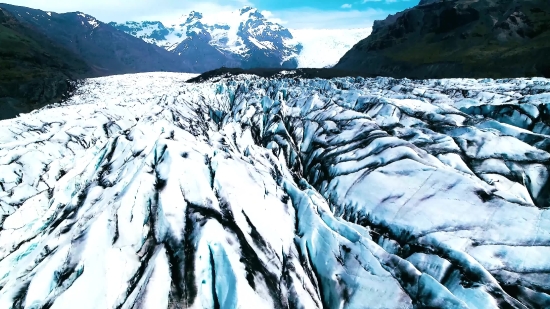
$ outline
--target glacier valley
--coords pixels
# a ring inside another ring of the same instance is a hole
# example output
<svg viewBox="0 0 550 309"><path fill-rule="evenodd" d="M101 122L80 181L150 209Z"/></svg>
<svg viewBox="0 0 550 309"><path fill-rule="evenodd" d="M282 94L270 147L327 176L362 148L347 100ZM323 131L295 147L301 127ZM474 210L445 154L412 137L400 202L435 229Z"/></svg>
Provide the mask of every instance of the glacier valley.
<svg viewBox="0 0 550 309"><path fill-rule="evenodd" d="M379 78L300 79L291 71L271 79L245 75L219 77L203 83L186 82L193 75L169 73L123 75L84 80L71 99L0 123L0 308L80 308L530 308L550 308L550 82L543 78L495 80L418 80Z"/></svg>

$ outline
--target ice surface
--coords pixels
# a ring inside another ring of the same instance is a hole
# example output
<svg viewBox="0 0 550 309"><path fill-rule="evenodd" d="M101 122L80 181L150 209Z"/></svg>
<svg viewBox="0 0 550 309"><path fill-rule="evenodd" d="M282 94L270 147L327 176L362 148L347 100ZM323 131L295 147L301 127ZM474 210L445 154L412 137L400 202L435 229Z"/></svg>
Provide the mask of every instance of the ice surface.
<svg viewBox="0 0 550 309"><path fill-rule="evenodd" d="M155 73L115 76L86 80L70 100L0 123L0 308L550 308L550 173L549 136L543 128L550 126L550 81L541 79L481 80L397 80L385 78L294 79L289 71L288 78L264 79L248 75L215 79L199 84L188 84L189 74Z"/></svg>

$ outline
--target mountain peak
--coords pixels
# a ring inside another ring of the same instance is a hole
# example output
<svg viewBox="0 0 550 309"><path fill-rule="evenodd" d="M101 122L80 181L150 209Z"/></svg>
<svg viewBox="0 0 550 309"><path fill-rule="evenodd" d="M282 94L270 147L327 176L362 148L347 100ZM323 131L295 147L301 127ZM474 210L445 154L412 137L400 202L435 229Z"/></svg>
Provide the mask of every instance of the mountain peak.
<svg viewBox="0 0 550 309"><path fill-rule="evenodd" d="M199 12L195 11L191 11L188 16L188 18L192 18L201 19L203 18L203 14Z"/></svg>
<svg viewBox="0 0 550 309"><path fill-rule="evenodd" d="M250 6L245 6L239 11L241 15L242 15L250 11L256 11L258 10Z"/></svg>
<svg viewBox="0 0 550 309"><path fill-rule="evenodd" d="M250 18L254 17L258 19L266 19L264 15L259 12L258 9L248 6L246 6L239 10L240 15L242 16L248 14L249 19Z"/></svg>
<svg viewBox="0 0 550 309"><path fill-rule="evenodd" d="M187 17L185 21L185 24L189 24L193 22L197 21L203 18L203 14L199 12L195 11L191 11Z"/></svg>

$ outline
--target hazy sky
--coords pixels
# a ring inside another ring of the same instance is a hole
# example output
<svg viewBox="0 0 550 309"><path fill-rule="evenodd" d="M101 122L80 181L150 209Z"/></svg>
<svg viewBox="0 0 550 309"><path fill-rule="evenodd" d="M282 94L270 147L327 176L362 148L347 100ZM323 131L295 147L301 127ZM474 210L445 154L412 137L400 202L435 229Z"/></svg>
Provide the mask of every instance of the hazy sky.
<svg viewBox="0 0 550 309"><path fill-rule="evenodd" d="M359 0L355 1L343 0L199 0L193 1L185 0L48 0L0 0L6 3L61 13L79 11L91 15L104 22L116 21L121 22L131 20L135 21L146 20L159 20L168 24L183 15L187 15L192 9L206 14L210 13L237 9L247 5L257 8L267 16L281 23L288 28L355 28L370 27L374 19L381 19L390 14L418 4L419 0Z"/></svg>

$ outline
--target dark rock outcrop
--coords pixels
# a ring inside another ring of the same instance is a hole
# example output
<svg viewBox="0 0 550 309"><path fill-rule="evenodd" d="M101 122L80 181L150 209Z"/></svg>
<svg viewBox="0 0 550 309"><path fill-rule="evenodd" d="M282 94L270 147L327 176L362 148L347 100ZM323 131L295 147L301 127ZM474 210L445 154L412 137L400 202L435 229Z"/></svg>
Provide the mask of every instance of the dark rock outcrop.
<svg viewBox="0 0 550 309"><path fill-rule="evenodd" d="M241 75L255 75L259 77L270 78L280 78L284 77L291 78L299 78L312 79L319 78L328 79L332 78L353 76L357 72L346 70L341 70L330 68L302 68L294 70L290 70L279 68L257 68L247 69L222 67L222 68L217 69L206 72L188 80L188 82L196 83L213 80L218 80L226 77L233 76L233 77ZM365 78L370 76L361 76Z"/></svg>
<svg viewBox="0 0 550 309"><path fill-rule="evenodd" d="M547 56L550 52L550 2L530 0L477 0L423 0L415 7L388 17L385 21L375 21L371 35L354 46L349 52L344 55L335 67L341 69L353 69L368 75L376 75L396 77L421 78L489 77L493 78L535 76L550 76L550 60Z"/></svg>

